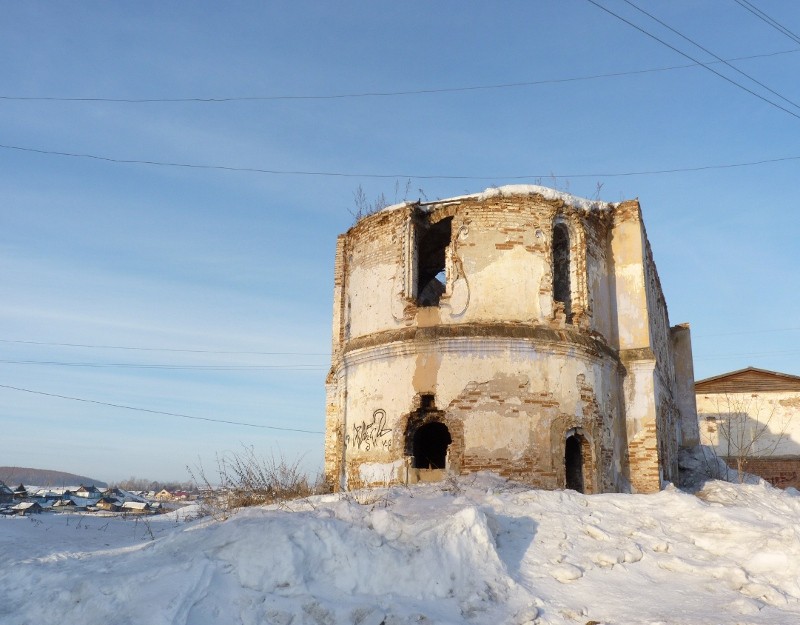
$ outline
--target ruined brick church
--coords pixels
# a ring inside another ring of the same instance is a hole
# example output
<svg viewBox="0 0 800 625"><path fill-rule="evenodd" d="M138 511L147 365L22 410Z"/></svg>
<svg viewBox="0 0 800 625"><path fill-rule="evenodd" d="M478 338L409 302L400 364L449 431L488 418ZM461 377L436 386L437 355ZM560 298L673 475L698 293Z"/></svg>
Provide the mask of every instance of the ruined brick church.
<svg viewBox="0 0 800 625"><path fill-rule="evenodd" d="M451 199L395 205L366 217L338 238L335 265L332 364L326 383L327 399L325 458L326 478L333 489L438 480L448 472L460 475L485 469L545 489L568 488L583 492L652 492L677 479L678 448L698 444L690 333L688 325L670 326L666 305L637 200L612 203L586 200L540 186L515 185Z"/></svg>

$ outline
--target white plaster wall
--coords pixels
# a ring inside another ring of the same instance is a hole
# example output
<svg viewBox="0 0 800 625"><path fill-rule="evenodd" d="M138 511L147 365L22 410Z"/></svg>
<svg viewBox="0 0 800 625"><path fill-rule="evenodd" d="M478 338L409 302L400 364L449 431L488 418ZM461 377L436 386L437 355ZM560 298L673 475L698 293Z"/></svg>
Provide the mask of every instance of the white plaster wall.
<svg viewBox="0 0 800 625"><path fill-rule="evenodd" d="M627 435L629 439L635 437L644 427L644 421L655 419L655 382L654 378L655 360L645 360L640 362L635 361L629 364L624 383L624 392L625 398Z"/></svg>
<svg viewBox="0 0 800 625"><path fill-rule="evenodd" d="M388 485L399 479L405 466L403 460L395 460L397 461L386 463L364 463L359 466L359 477L364 485L373 485L377 484L384 485Z"/></svg>
<svg viewBox="0 0 800 625"><path fill-rule="evenodd" d="M499 377L511 377L522 375L530 383L524 392L551 392L568 404L576 401L579 395L575 382L576 373L587 373L587 365L582 361L572 359L564 355L538 349L522 341L504 348L501 340L481 339L457 339L449 344L457 344L458 353L450 354L443 361L438 373L437 398L441 397L443 406L451 403L463 390L468 382L484 383Z"/></svg>
<svg viewBox="0 0 800 625"><path fill-rule="evenodd" d="M616 268L616 310L618 318L617 330L620 349L638 348L650 345L646 313L645 292L643 281L643 270L641 265L632 264Z"/></svg>
<svg viewBox="0 0 800 625"><path fill-rule="evenodd" d="M519 459L528 448L532 423L531 415L524 413L511 417L497 411L481 410L480 417L464 420L464 438L468 450L479 449L489 452L503 449L503 455L514 460Z"/></svg>
<svg viewBox="0 0 800 625"><path fill-rule="evenodd" d="M701 443L713 446L719 456L737 456L737 441L742 440L749 442L754 432L763 432L752 445L752 456L783 456L800 454L800 392L785 391L781 392L696 394ZM732 449L730 450L721 425L728 422L732 425Z"/></svg>
<svg viewBox="0 0 800 625"><path fill-rule="evenodd" d="M623 221L615 224L612 236L612 250L615 284L615 305L617 317L616 329L619 349L628 349L646 347L650 345L644 269L643 265L644 249L641 226L639 221Z"/></svg>
<svg viewBox="0 0 800 625"><path fill-rule="evenodd" d="M462 315L453 321L443 315L443 322L512 321L540 321L543 317L538 296L544 276L550 270L545 255L531 252L520 246L500 251L494 249L494 241L481 241L478 248L465 248L462 258L470 293L469 305Z"/></svg>
<svg viewBox="0 0 800 625"><path fill-rule="evenodd" d="M402 432L395 431L399 419L410 411L410 402L413 397L411 382L415 363L413 358L405 357L390 357L373 359L356 365L348 366L346 374L348 392L344 398L345 412L342 420L345 439L345 458L350 459L358 457L374 462L388 462L402 456ZM375 417L376 411L385 411L385 423L380 423L380 414Z"/></svg>
<svg viewBox="0 0 800 625"><path fill-rule="evenodd" d="M351 266L349 271L347 296L349 300L349 311L345 311L345 324L349 323L349 339L393 328L402 327L402 321L394 318L393 313L392 289L397 271L397 264L385 263L367 267Z"/></svg>

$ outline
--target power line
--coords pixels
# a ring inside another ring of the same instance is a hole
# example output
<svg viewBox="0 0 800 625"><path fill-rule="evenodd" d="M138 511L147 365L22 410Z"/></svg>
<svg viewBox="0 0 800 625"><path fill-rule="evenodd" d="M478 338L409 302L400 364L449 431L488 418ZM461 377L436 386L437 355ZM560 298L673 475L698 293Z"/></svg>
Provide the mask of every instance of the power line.
<svg viewBox="0 0 800 625"><path fill-rule="evenodd" d="M790 331L796 331L800 330L800 327L791 327L789 328L780 328L756 330L735 331L716 333L707 333L696 335L692 334L692 338L701 338L717 336L739 335L748 334L753 334L768 333Z"/></svg>
<svg viewBox="0 0 800 625"><path fill-rule="evenodd" d="M179 413L168 412L136 407L100 401L57 394L0 384L0 388L8 389L38 395L74 401L93 404L141 412L153 414L177 417L188 419L265 429L296 432L314 434L323 434L323 431L318 431L250 423L237 421L196 416Z"/></svg>
<svg viewBox="0 0 800 625"><path fill-rule="evenodd" d="M22 344L48 346L74 347L81 348L106 349L158 352L193 353L206 354L239 355L292 355L315 356L330 356L329 352L322 353L304 352L278 352L256 351L226 351L194 349L160 348L91 344L50 342L23 340L0 339L0 343Z"/></svg>
<svg viewBox="0 0 800 625"><path fill-rule="evenodd" d="M794 41L800 44L800 37L765 13L760 9L756 7L751 3L746 0L733 0L738 4L769 25Z"/></svg>
<svg viewBox="0 0 800 625"><path fill-rule="evenodd" d="M724 60L713 52L698 43L675 29L653 15L638 6L630 0L623 0L630 6L644 14L693 45L694 45L746 78L757 84L768 91L796 108L800 108L800 105L782 95L768 86L733 65L729 62Z"/></svg>
<svg viewBox="0 0 800 625"><path fill-rule="evenodd" d="M762 357L785 356L800 354L800 350L785 350L783 351L759 352L744 352L725 354L714 354L696 357L695 360L716 360L739 357Z"/></svg>
<svg viewBox="0 0 800 625"><path fill-rule="evenodd" d="M781 110L800 120L800 115L763 96L719 72L710 67L708 63L703 63L641 27L605 7L595 0L586 0L590 3L618 19L665 46L698 64L709 71L728 82L776 108Z"/></svg>
<svg viewBox="0 0 800 625"><path fill-rule="evenodd" d="M294 371L318 371L325 370L329 367L316 364L272 365L186 365L123 363L64 362L60 361L14 360L0 360L0 364L8 364L77 367L96 368L122 368L145 369L176 370L221 371L249 371L253 370Z"/></svg>
<svg viewBox="0 0 800 625"><path fill-rule="evenodd" d="M88 159L119 164L132 164L167 167L281 175L390 179L407 178L425 180L480 180L484 181L511 180L535 180L545 178L604 178L682 173L744 167L796 160L800 160L800 156L779 157L745 162L662 169L615 172L582 173L553 175L553 173L540 174L479 176L457 175L421 175L405 173L392 173L382 174L361 172L357 173L303 170L283 170L203 164L193 164L174 162L133 159L125 159L87 154L48 150L1 144L0 149L12 150L39 154Z"/></svg>
<svg viewBox="0 0 800 625"><path fill-rule="evenodd" d="M209 98L192 97L182 98L129 98L83 97L33 96L18 96L0 95L0 100L13 101L79 102L128 103L136 104L144 103L221 103L243 101L319 100L406 96L445 93L457 93L474 91L506 89L584 81L685 69L703 65L697 62L688 64L619 72L603 73L584 76L480 85L409 90L362 92L339 94L282 95L268 96L236 96ZM769 57L799 52L800 49L782 51L737 57L725 60L714 61L707 64L723 63Z"/></svg>
<svg viewBox="0 0 800 625"><path fill-rule="evenodd" d="M82 348L128 350L154 352L166 352L235 355L281 355L330 356L330 352L280 352L258 351L241 351L194 349L161 347L163 348L98 344L35 341L18 339L0 339L0 343L35 345L44 346L57 346ZM800 327L786 327L755 330L732 331L719 333L704 333L699 335L693 333L693 337L716 336L734 334L767 333L773 332L798 331Z"/></svg>

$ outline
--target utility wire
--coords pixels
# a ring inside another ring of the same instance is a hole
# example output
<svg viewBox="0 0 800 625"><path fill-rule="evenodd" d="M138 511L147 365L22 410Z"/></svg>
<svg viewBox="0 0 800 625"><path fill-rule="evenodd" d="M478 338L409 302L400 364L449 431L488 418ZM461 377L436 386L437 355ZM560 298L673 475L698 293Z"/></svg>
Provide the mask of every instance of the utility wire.
<svg viewBox="0 0 800 625"><path fill-rule="evenodd" d="M86 403L111 407L153 414L177 417L188 419L265 429L306 433L313 434L324 434L320 431L265 425L229 420L195 416L179 413L168 412L136 407L100 401L57 394L0 384L0 388L3 388L38 395Z"/></svg>
<svg viewBox="0 0 800 625"><path fill-rule="evenodd" d="M89 102L120 103L221 103L243 101L317 100L346 99L358 98L403 96L505 89L584 81L677 70L701 66L701 62L688 64L621 72L615 72L573 77L481 85L411 90L360 92L340 94L249 96L236 96L212 98L189 97L185 98L125 98L91 97L22 96L0 95L0 100L13 101ZM769 57L799 52L799 48L783 51L738 57L707 63L713 64Z"/></svg>
<svg viewBox="0 0 800 625"><path fill-rule="evenodd" d="M767 98L747 87L717 71L711 67L679 49L627 19L605 7L595 0L585 0L590 3L651 38L681 55L691 60L724 80L756 97L766 103L787 113L795 118L800 119L800 115Z"/></svg>
<svg viewBox="0 0 800 625"><path fill-rule="evenodd" d="M796 331L800 330L800 327L792 327L790 328L780 328L757 330L733 331L717 333L707 333L696 335L692 334L692 338L700 338L720 336L752 334L769 333L791 331Z"/></svg>
<svg viewBox="0 0 800 625"><path fill-rule="evenodd" d="M738 4L769 25L794 41L800 44L800 37L790 30L778 22L746 0L733 0Z"/></svg>
<svg viewBox="0 0 800 625"><path fill-rule="evenodd" d="M782 100L800 110L800 105L782 95L765 84L736 67L729 62L724 60L713 52L706 48L687 36L678 31L650 13L638 6L630 0L624 0L627 4L650 18L685 40L713 57L746 78L757 84Z"/></svg>
<svg viewBox="0 0 800 625"><path fill-rule="evenodd" d="M0 343L81 348L127 350L153 352L193 353L204 354L235 355L284 355L323 356L330 357L330 353L298 352L276 352L211 350L168 348L159 348L124 346L115 345L51 342L9 339L0 339ZM712 333L692 334L693 338L702 338L706 337L745 334L772 333L776 332L799 331L800 327L788 327L757 330L730 331L718 333Z"/></svg>
<svg viewBox="0 0 800 625"><path fill-rule="evenodd" d="M97 368L122 368L145 369L180 370L221 371L248 371L253 370L292 371L314 371L327 370L327 366L316 364L276 365L181 365L159 364L117 363L70 362L56 361L16 360L0 360L0 364L37 365L50 366L82 367Z"/></svg>
<svg viewBox="0 0 800 625"><path fill-rule="evenodd" d="M795 355L800 353L800 351L794 350L789 350L785 351L765 352L748 352L712 355L695 357L694 360L721 360L731 358L738 358L743 357L754 358L758 358Z"/></svg>
<svg viewBox="0 0 800 625"><path fill-rule="evenodd" d="M120 164L134 164L167 167L268 174L275 175L315 176L328 177L390 179L407 178L425 180L471 180L496 181L501 179L510 180L533 180L545 178L603 178L654 175L735 168L789 161L800 160L800 155L765 159L735 163L634 171L563 174L555 175L551 173L545 174L477 176L459 175L421 175L405 173L378 174L374 173L356 173L302 170L284 170L203 164L193 164L174 162L133 159L125 159L87 154L48 150L1 144L0 149L4 149L48 155L87 159ZM790 111L786 111L794 116L800 118Z"/></svg>
<svg viewBox="0 0 800 625"><path fill-rule="evenodd" d="M100 344L93 344L37 341L14 339L0 339L0 343L25 344L44 346L57 346L82 348L127 350L161 352L195 353L208 354L237 355L289 355L330 356L330 352L279 352L245 351L209 350L174 348L160 348L127 346ZM756 330L730 331L719 333L704 333L700 335L693 334L693 337L700 336L717 336L735 334L765 333L791 331L799 331L800 327L787 327Z"/></svg>
<svg viewBox="0 0 800 625"><path fill-rule="evenodd" d="M103 368L127 368L181 370L236 371L259 370L316 371L327 370L328 366L316 363L279 365L178 365L147 363L110 363L21 360L7 360L0 360L0 364L11 364ZM168 348L143 348L120 346L55 343L0 339L0 343L15 343L51 346L62 346L88 348L131 350L179 352L214 354L277 354L308 355L307 353L251 352L240 352L172 349ZM757 330L744 330L712 333L692 334L693 340L711 337L800 331L800 327L788 327ZM706 356L702 358L728 357L724 354ZM759 355L765 352L752 352L753 355ZM751 353L740 353L734 355L747 355ZM773 352L775 353L795 353L791 352ZM328 356L330 354L318 354Z"/></svg>
<svg viewBox="0 0 800 625"><path fill-rule="evenodd" d="M49 342L24 340L0 339L0 343L22 344L48 346L74 347L83 348L128 350L137 351L190 353L209 354L240 355L292 355L315 356L330 356L329 352L324 353L302 352L277 352L255 351L226 351L191 349L138 347L128 346L86 344Z"/></svg>

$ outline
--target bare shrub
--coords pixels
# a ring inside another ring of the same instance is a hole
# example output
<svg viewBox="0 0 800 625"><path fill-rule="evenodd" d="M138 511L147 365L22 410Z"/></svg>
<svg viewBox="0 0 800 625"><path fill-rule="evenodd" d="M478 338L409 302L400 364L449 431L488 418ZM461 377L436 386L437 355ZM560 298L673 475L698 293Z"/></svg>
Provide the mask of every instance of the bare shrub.
<svg viewBox="0 0 800 625"><path fill-rule="evenodd" d="M193 480L202 494L201 503L204 512L216 518L224 518L237 509L245 507L283 502L325 492L324 482L320 474L312 480L300 467L301 458L291 461L280 455L258 456L253 447L243 446L241 451L217 455L217 467L218 478L215 484L207 477L202 465L193 470L187 467Z"/></svg>
<svg viewBox="0 0 800 625"><path fill-rule="evenodd" d="M355 209L348 209L354 219L354 224L366 217L382 210L389 204L382 192L373 202L368 200L362 187L359 185L353 193Z"/></svg>
<svg viewBox="0 0 800 625"><path fill-rule="evenodd" d="M772 456L780 444L787 436L787 422L781 422L776 413L776 404L756 393L725 393L715 398L714 412L707 414L701 422L701 435L715 456L720 458L737 473L735 481L744 482L750 460ZM727 472L718 472L716 463L711 467L716 471L709 476L717 479L733 481Z"/></svg>
<svg viewBox="0 0 800 625"><path fill-rule="evenodd" d="M354 209L348 209L354 219L355 224L365 217L379 212L391 204L390 203L383 192L372 201L369 200L361 185L353 192L354 205ZM411 178L406 180L404 187L402 186L399 179L395 181L394 192L394 204L408 201L408 197L411 186ZM423 189L419 189L420 194L424 195Z"/></svg>

